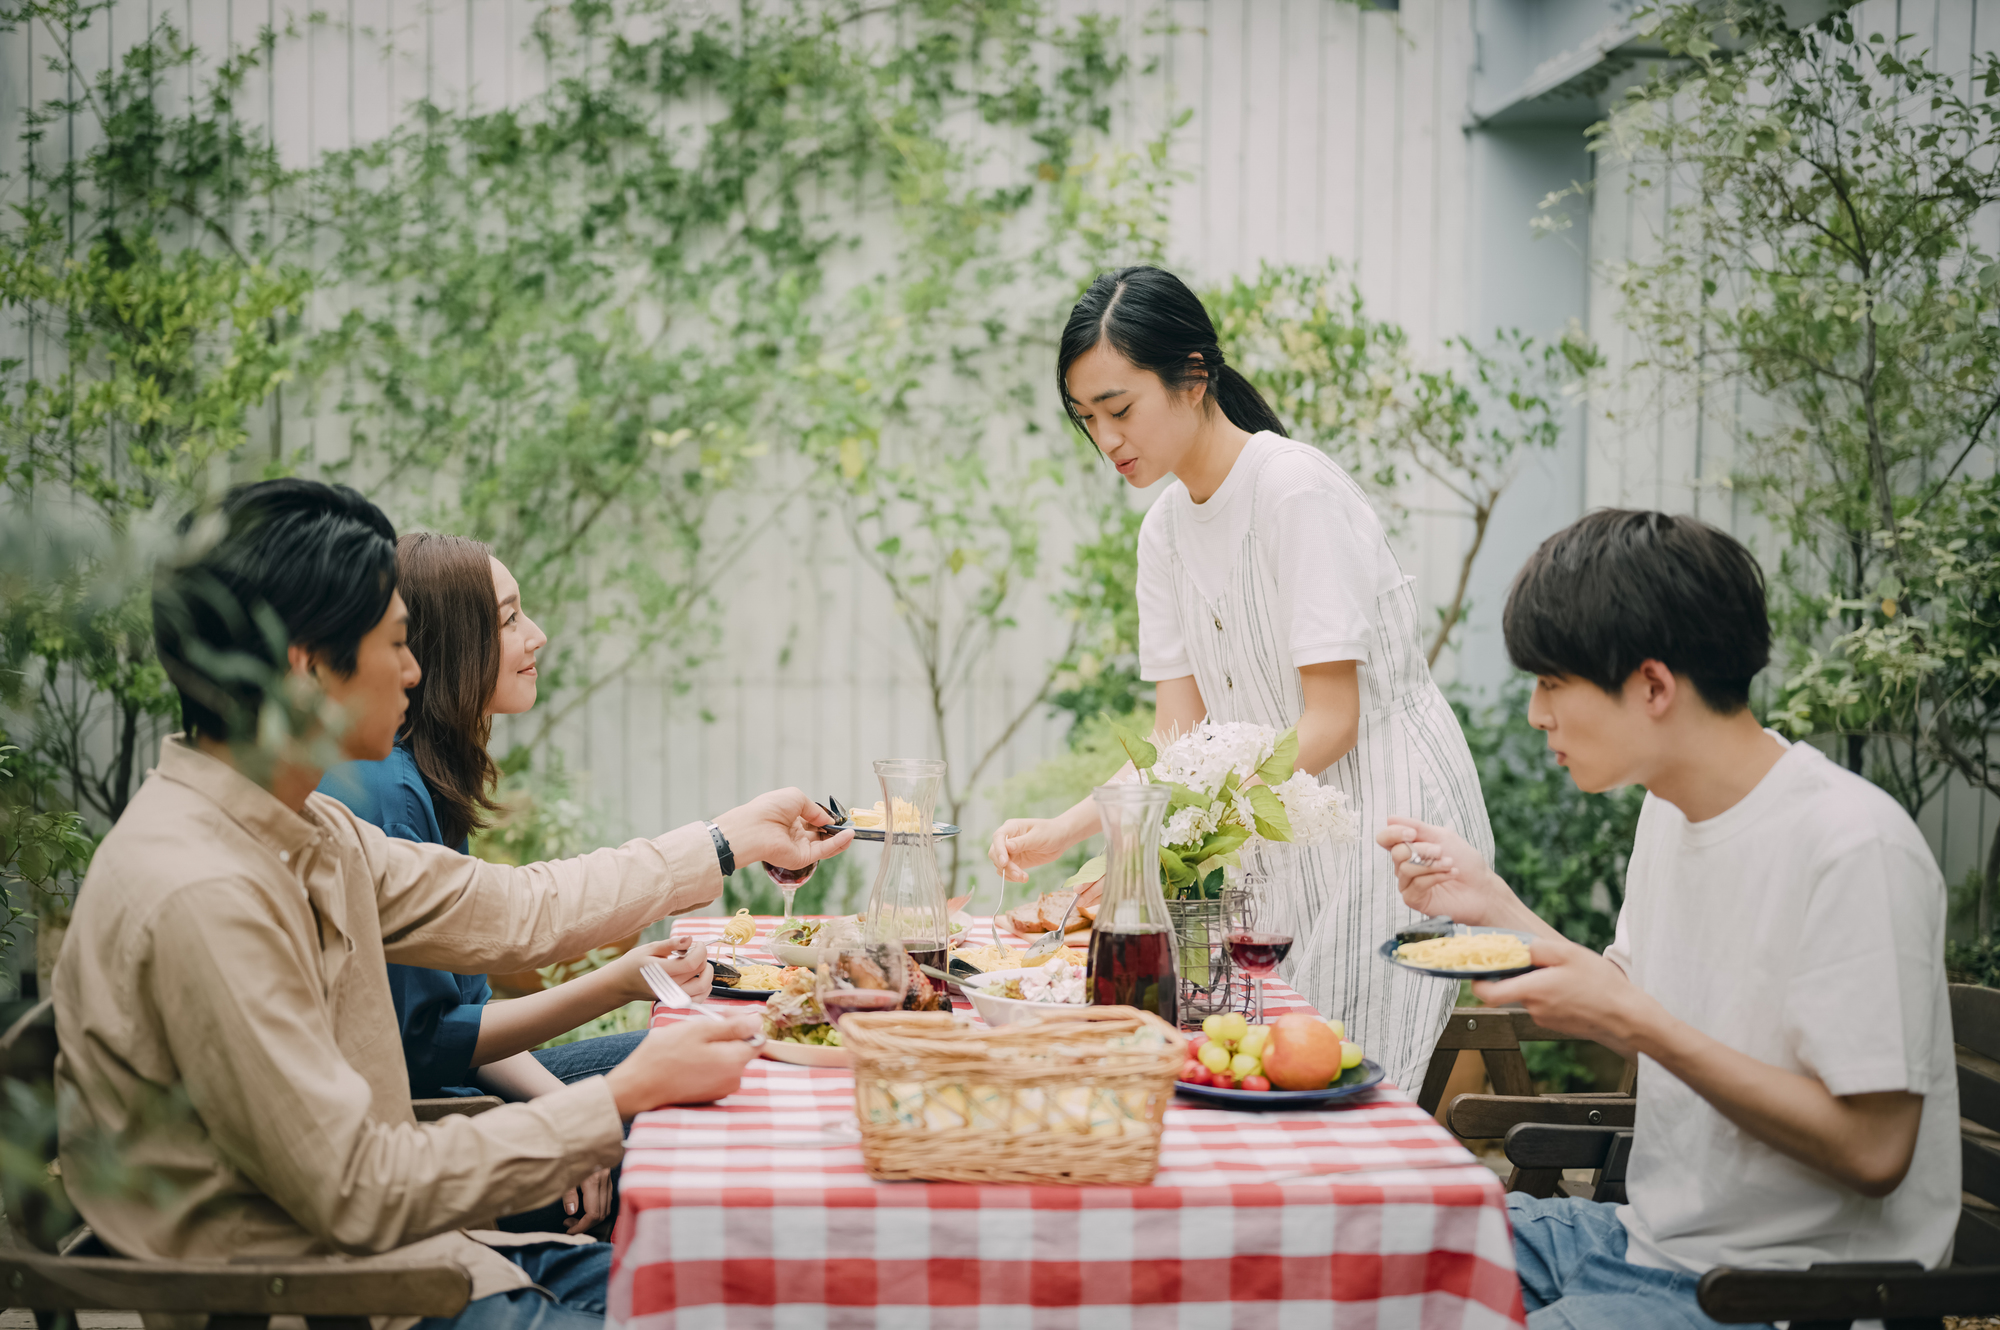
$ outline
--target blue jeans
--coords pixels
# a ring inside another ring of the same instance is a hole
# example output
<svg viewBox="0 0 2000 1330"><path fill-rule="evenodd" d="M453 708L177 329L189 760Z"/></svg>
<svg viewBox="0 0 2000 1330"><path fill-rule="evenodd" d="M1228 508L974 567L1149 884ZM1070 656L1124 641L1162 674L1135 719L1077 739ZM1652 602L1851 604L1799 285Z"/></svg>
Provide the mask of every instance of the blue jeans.
<svg viewBox="0 0 2000 1330"><path fill-rule="evenodd" d="M646 1036L646 1030L584 1039L549 1049L536 1051L533 1055L542 1065L566 1085L591 1076L604 1074L622 1062Z"/></svg>
<svg viewBox="0 0 2000 1330"><path fill-rule="evenodd" d="M642 1031L580 1040L553 1048L535 1052L533 1056L548 1070L566 1085L607 1072L625 1059L647 1034ZM495 1226L505 1231L521 1233L536 1232L565 1233L570 1217L564 1212L559 1199L537 1209L501 1218ZM613 1168L613 1209L605 1221L589 1230L593 1235L608 1236L616 1217L616 1190L619 1170Z"/></svg>
<svg viewBox="0 0 2000 1330"><path fill-rule="evenodd" d="M1568 1198L1535 1198L1512 1192L1507 1198L1517 1264L1530 1330L1705 1330L1722 1326L1699 1309L1696 1293L1700 1276L1631 1264L1626 1258L1627 1234L1612 1204Z"/></svg>
<svg viewBox="0 0 2000 1330"><path fill-rule="evenodd" d="M495 1250L521 1267L540 1288L515 1290L471 1301L457 1316L424 1318L416 1330L602 1330L612 1255L611 1243L597 1242L586 1245L557 1244Z"/></svg>

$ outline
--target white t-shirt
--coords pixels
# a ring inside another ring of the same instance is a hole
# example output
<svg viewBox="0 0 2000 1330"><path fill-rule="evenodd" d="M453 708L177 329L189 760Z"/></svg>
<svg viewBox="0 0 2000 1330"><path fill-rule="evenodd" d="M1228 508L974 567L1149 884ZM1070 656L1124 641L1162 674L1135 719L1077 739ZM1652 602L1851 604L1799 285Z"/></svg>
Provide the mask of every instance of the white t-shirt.
<svg viewBox="0 0 2000 1330"><path fill-rule="evenodd" d="M1752 1138L1651 1059L1642 1060L1627 1205L1618 1212L1629 1233L1628 1259L1637 1264L1702 1273L1718 1264L1794 1269L1825 1261L1914 1260L1936 1267L1948 1254L1959 1210L1960 1152L1955 1066L1943 959L1946 899L1942 876L1916 826L1889 794L1797 743L1743 800L1716 817L1692 824L1673 804L1648 796L1640 818L1614 945L1606 953L1667 1010L1710 1036L1767 1064L1817 1078L1836 1096L1903 1090L1925 1097L1915 1154L1905 1179L1887 1198L1869 1199Z"/></svg>
<svg viewBox="0 0 2000 1330"><path fill-rule="evenodd" d="M1341 660L1367 661L1375 599L1404 580L1377 517L1351 480L1318 450L1267 431L1252 435L1218 490L1204 504L1193 503L1184 484L1176 479L1147 512L1138 539L1139 662L1141 679L1152 683L1193 674L1174 588L1167 519L1171 507L1181 543L1180 556L1199 592L1213 601L1231 583L1254 512L1266 568L1297 573L1275 578L1275 615L1295 667Z"/></svg>

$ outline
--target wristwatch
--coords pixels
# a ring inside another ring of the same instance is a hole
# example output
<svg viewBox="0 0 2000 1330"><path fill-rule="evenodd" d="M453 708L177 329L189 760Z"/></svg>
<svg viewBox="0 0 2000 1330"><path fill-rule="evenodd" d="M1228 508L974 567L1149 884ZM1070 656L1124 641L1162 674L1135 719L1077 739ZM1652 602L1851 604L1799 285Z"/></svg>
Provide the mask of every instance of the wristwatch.
<svg viewBox="0 0 2000 1330"><path fill-rule="evenodd" d="M718 858L721 875L726 878L732 875L736 866L732 847L721 829L714 822L704 821L703 824L710 833Z"/></svg>

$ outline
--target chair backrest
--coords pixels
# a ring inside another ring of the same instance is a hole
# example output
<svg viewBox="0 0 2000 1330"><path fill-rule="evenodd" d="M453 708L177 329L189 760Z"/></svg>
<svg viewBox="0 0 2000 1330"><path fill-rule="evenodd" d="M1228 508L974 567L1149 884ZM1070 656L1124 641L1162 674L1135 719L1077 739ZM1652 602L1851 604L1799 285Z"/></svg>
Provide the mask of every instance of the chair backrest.
<svg viewBox="0 0 2000 1330"><path fill-rule="evenodd" d="M1969 1124L1961 1134L1962 1191L1991 1207L2000 1207L2000 990L1954 983L1949 990L1953 1025L1960 1118ZM1959 1265L2000 1265L2000 1210L1983 1210L1970 1202L1962 1209L1953 1259Z"/></svg>
<svg viewBox="0 0 2000 1330"><path fill-rule="evenodd" d="M1536 1095L1535 1085L1521 1050L1522 1043L1573 1040L1574 1036L1540 1027L1521 1007L1455 1007L1441 1033L1418 1095L1418 1104L1427 1114L1438 1111L1461 1051L1479 1052L1495 1095L1525 1097ZM1633 1093L1635 1066L1628 1061L1619 1093Z"/></svg>

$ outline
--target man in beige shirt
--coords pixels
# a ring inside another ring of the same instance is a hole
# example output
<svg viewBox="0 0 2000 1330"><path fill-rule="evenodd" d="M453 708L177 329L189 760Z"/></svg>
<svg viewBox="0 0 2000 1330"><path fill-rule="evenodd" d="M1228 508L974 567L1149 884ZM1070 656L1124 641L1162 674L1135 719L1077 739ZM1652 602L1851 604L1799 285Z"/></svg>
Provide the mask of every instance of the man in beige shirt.
<svg viewBox="0 0 2000 1330"><path fill-rule="evenodd" d="M314 788L330 759L386 756L416 677L394 581L393 528L354 491L291 479L236 488L223 501L224 531L207 550L159 574L154 623L161 658L181 693L187 736L175 736L92 862L55 976L64 1173L77 1207L109 1248L131 1257L218 1258L332 1253L460 1262L473 1278L473 1299L456 1326L558 1329L601 1319L607 1244L567 1248L559 1235L467 1231L548 1201L621 1156L623 1119L664 1103L709 1101L736 1089L757 1023L750 1017L657 1029L610 1074L477 1116L416 1123L385 968L390 961L475 973L542 966L715 899L735 858L798 867L843 850L851 835L820 839L824 816L797 790L775 792L705 823L566 861L511 868L387 836ZM107 1143L154 1185L93 1189L93 1158Z"/></svg>

